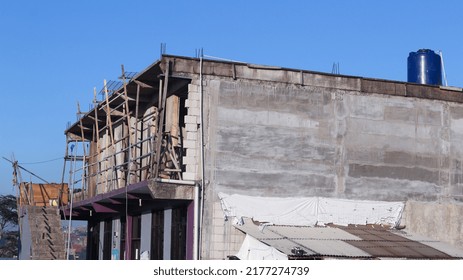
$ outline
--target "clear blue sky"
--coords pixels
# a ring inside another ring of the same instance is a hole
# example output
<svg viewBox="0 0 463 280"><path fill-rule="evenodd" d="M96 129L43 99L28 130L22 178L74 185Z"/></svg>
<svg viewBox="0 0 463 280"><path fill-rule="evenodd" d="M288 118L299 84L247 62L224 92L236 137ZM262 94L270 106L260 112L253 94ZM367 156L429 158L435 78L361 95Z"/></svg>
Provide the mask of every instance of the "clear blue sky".
<svg viewBox="0 0 463 280"><path fill-rule="evenodd" d="M326 72L331 72L333 63L339 63L342 74L402 81L406 81L406 60L409 52L424 48L443 51L449 85L463 87L462 23L461 19L462 1L287 1L106 1L85 0L81 1L12 1L0 0L0 79L1 105L0 156L10 158L13 154L23 167L52 182L61 182L63 159L37 164L30 164L64 157L65 148L65 131L67 123L76 121L77 101L81 104L82 111L87 111L93 98L93 87L102 88L103 79L114 80L120 75L122 63L127 71L140 71L160 57L160 43L167 43L167 54L195 56L195 50L203 48L205 55L255 63ZM6 161L0 158L0 194L14 193L11 183L13 167ZM37 180L23 171L23 180Z"/></svg>

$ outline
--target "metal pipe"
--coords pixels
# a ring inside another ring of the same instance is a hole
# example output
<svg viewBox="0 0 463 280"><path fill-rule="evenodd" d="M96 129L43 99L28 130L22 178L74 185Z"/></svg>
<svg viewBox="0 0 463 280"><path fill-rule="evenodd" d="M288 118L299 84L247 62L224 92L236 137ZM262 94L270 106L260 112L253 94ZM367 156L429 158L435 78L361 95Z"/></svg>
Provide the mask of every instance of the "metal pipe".
<svg viewBox="0 0 463 280"><path fill-rule="evenodd" d="M442 51L439 51L440 56L441 60L441 66L443 75L444 83L445 86L448 86L446 73L445 70L443 55Z"/></svg>
<svg viewBox="0 0 463 280"><path fill-rule="evenodd" d="M73 206L74 186L75 174L75 170L73 170L75 167L75 160L70 162L72 163L71 164L69 173L70 179L69 178L70 184L70 185L68 189L70 188L70 200L69 217L68 226L67 241L66 246L67 244L66 253L66 260L69 260L70 255L71 239L72 224ZM74 157L77 153L76 151L77 149L77 139L75 142L75 150L70 153L74 153Z"/></svg>
<svg viewBox="0 0 463 280"><path fill-rule="evenodd" d="M187 185L194 185L197 183L194 181L181 180L171 179L158 178L154 180L157 182L166 183L180 184Z"/></svg>
<svg viewBox="0 0 463 280"><path fill-rule="evenodd" d="M199 184L195 184L194 195L194 224L193 228L194 228L193 256L193 260L198 260L200 259L199 254L199 244L200 228L199 213L200 205L199 207L200 201L200 184L198 183Z"/></svg>
<svg viewBox="0 0 463 280"><path fill-rule="evenodd" d="M204 163L204 132L203 109L203 78L202 74L203 60L203 55L201 52L200 61L200 65L199 78L200 82L199 86L200 96L200 100L199 104L200 108L200 150L201 172L201 184L196 184L195 191L195 197L194 212L195 216L194 233L194 239L195 243L194 250L194 260L201 260L200 252L201 238L201 223L202 219L201 208L203 204L203 197L204 197L202 193L204 189L205 176Z"/></svg>

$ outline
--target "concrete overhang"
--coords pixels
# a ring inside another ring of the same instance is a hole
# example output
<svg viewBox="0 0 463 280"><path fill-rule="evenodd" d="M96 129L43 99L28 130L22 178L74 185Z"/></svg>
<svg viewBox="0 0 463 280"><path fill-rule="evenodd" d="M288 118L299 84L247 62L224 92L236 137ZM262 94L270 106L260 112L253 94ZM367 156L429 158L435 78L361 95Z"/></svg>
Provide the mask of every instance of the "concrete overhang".
<svg viewBox="0 0 463 280"><path fill-rule="evenodd" d="M73 202L71 210L71 204L62 207L62 212L68 218L72 210L73 219L82 220L89 220L94 215L102 214L119 215L124 215L127 213L139 213L145 211L156 209L162 209L171 207L182 204L188 201L192 201L194 197L194 185L187 185L157 182L152 180L147 180L105 193L99 194L93 197L81 201Z"/></svg>

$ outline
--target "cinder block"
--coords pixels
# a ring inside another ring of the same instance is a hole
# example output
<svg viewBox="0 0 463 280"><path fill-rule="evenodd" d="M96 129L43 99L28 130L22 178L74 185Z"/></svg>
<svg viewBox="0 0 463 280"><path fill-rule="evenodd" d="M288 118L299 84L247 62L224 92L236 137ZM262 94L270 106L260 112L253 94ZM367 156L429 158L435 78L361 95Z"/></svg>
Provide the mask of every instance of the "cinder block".
<svg viewBox="0 0 463 280"><path fill-rule="evenodd" d="M186 131L189 132L189 131L196 132L198 131L198 125L196 124L186 123L185 126Z"/></svg>
<svg viewBox="0 0 463 280"><path fill-rule="evenodd" d="M216 241L218 242L214 242L214 251L215 251L220 254L221 254L221 250L222 252L225 251L227 248L227 244L225 242L221 242L221 240Z"/></svg>
<svg viewBox="0 0 463 280"><path fill-rule="evenodd" d="M196 107L191 107L189 108L188 109L188 115L195 116L200 116L200 109Z"/></svg>
<svg viewBox="0 0 463 280"><path fill-rule="evenodd" d="M188 172L183 172L182 174L183 180L196 180L197 178L197 174Z"/></svg>
<svg viewBox="0 0 463 280"><path fill-rule="evenodd" d="M195 100L187 99L185 101L185 107L189 108L189 110L193 108L198 108L200 107L200 103L199 100Z"/></svg>
<svg viewBox="0 0 463 280"><path fill-rule="evenodd" d="M201 83L201 81L199 79L199 74L198 77L197 75L198 79L195 79L191 81L192 86L193 85L197 85L199 88L199 86ZM203 87L207 86L208 83L207 80L204 79L204 76L203 79L202 83Z"/></svg>
<svg viewBox="0 0 463 280"><path fill-rule="evenodd" d="M187 132L186 135L186 139L189 140L197 140L198 138L198 133L196 132Z"/></svg>
<svg viewBox="0 0 463 280"><path fill-rule="evenodd" d="M225 236L223 235L218 234L214 234L213 236L212 234L212 242L219 244L224 244L225 238ZM218 249L220 248L215 248Z"/></svg>
<svg viewBox="0 0 463 280"><path fill-rule="evenodd" d="M223 259L222 255L223 257L223 253L219 251L215 251L213 249L210 253L210 259L213 260L221 260Z"/></svg>
<svg viewBox="0 0 463 280"><path fill-rule="evenodd" d="M199 117L197 116L186 115L184 118L185 124L198 124L199 122Z"/></svg>
<svg viewBox="0 0 463 280"><path fill-rule="evenodd" d="M217 210L222 210L221 203L219 202L215 202L214 201L213 206L214 213L216 213Z"/></svg>
<svg viewBox="0 0 463 280"><path fill-rule="evenodd" d="M214 225L213 224L212 230L214 234L222 234L226 231L225 230L223 226L223 220L218 221L217 219L217 221L213 221Z"/></svg>
<svg viewBox="0 0 463 280"><path fill-rule="evenodd" d="M200 150L195 148L190 148L186 150L186 156L191 157L200 157Z"/></svg>
<svg viewBox="0 0 463 280"><path fill-rule="evenodd" d="M199 101L200 99L200 93L198 92L189 92L188 95L188 99L190 100L194 100Z"/></svg>
<svg viewBox="0 0 463 280"><path fill-rule="evenodd" d="M184 165L198 165L199 163L199 159L195 158L197 157L191 156L184 156L183 158L182 156L182 161Z"/></svg>
<svg viewBox="0 0 463 280"><path fill-rule="evenodd" d="M195 164L190 164L186 165L186 172L189 172L197 174L199 169L199 166Z"/></svg>
<svg viewBox="0 0 463 280"><path fill-rule="evenodd" d="M199 84L195 84L191 83L188 86L188 92L199 92Z"/></svg>
<svg viewBox="0 0 463 280"><path fill-rule="evenodd" d="M197 144L197 141L191 140L184 140L183 145L184 148L196 148Z"/></svg>

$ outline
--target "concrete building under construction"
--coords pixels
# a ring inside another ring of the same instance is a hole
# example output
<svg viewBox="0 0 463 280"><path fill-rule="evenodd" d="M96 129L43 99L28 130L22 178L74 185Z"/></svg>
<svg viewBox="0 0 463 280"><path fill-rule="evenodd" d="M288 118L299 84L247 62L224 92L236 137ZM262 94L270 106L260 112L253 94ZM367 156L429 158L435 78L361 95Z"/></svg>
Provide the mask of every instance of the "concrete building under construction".
<svg viewBox="0 0 463 280"><path fill-rule="evenodd" d="M461 88L366 78L220 60L162 55L158 60L139 73L122 72L119 82L107 82L101 92L95 92L93 108L65 130L67 145L66 165L71 170L69 203L62 207L63 218L88 221L87 259L203 259L252 258L253 247L261 246L279 258L395 258L463 258L463 229L461 223L463 212L463 96ZM391 252L392 247L408 248Z"/></svg>

